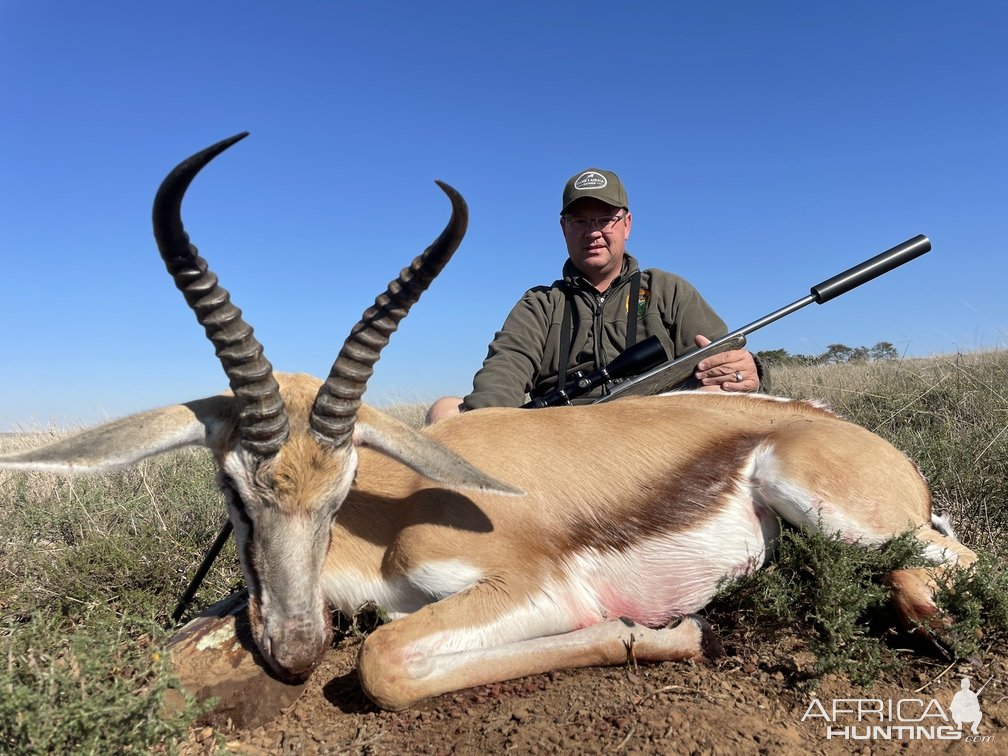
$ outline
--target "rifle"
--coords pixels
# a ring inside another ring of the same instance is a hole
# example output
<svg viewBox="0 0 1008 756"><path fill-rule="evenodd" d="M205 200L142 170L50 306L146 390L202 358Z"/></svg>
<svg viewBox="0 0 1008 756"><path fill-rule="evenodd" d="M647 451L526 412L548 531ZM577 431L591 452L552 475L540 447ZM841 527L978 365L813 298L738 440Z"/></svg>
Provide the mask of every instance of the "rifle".
<svg viewBox="0 0 1008 756"><path fill-rule="evenodd" d="M573 380L524 405L525 409L566 404L605 382L627 378L613 387L609 393L596 399L592 403L604 403L623 396L647 396L670 390L691 377L700 361L715 354L744 347L747 335L811 303L822 304L888 272L930 251L931 243L925 235L918 235L812 287L809 295L773 312L714 341L704 347L694 349L671 361L654 336L623 351L607 366L587 376L575 375Z"/></svg>

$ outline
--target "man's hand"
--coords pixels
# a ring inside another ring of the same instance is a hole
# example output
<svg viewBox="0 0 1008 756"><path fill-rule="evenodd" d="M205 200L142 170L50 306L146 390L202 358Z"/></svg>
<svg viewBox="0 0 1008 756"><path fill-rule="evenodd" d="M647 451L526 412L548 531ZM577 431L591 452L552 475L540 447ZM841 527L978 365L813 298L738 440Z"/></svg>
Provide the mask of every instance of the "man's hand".
<svg viewBox="0 0 1008 756"><path fill-rule="evenodd" d="M720 390L738 392L753 392L759 389L759 380L754 359L748 350L732 350L719 353L706 358L698 364L694 375L704 390ZM702 335L695 335L695 341L698 347L703 347L711 343L711 340Z"/></svg>

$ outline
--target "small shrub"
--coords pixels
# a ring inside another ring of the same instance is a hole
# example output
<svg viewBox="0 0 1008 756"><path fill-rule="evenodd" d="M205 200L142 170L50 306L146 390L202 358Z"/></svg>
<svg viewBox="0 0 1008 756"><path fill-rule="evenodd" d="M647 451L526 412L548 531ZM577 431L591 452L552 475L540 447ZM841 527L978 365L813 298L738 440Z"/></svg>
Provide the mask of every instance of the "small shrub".
<svg viewBox="0 0 1008 756"><path fill-rule="evenodd" d="M886 646L875 627L888 613L888 591L882 584L882 578L894 569L922 564L920 543L910 534L904 534L878 548L870 548L845 542L839 535L801 531L784 526L778 541L776 557L769 567L725 585L712 604L711 612L750 623L788 626L800 636L807 638L810 650L816 655L815 676L835 671L846 673L856 684L874 680L882 669L898 663L895 655Z"/></svg>
<svg viewBox="0 0 1008 756"><path fill-rule="evenodd" d="M163 705L167 691L175 686L166 658L159 650L165 632L150 621L116 618L98 605L78 615L69 627L61 616L38 613L15 627L0 628L0 695L0 752L14 754L59 753L146 753L182 738L199 711L191 699L177 712Z"/></svg>
<svg viewBox="0 0 1008 756"><path fill-rule="evenodd" d="M937 599L938 606L955 619L955 624L942 635L941 641L956 659L968 658L981 654L993 645L1004 647L1008 640L1008 573L988 555L982 553L977 562L965 569L952 569L949 574L951 581L949 585L941 584Z"/></svg>

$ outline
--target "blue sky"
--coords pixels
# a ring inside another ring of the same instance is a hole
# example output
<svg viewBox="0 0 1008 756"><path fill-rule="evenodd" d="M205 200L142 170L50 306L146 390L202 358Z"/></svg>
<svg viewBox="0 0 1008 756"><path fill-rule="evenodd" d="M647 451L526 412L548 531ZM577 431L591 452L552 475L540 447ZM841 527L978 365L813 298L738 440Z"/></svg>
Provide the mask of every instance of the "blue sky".
<svg viewBox="0 0 1008 756"><path fill-rule="evenodd" d="M65 2L2 0L0 7L0 352L0 429L86 422L215 393L227 384L210 346L162 267L150 231L150 204L161 178L180 159L221 138L248 129L252 135L213 162L195 181L182 208L188 231L252 324L276 369L325 374L352 324L392 277L441 231L449 209L433 179L444 179L462 192L471 207L470 231L455 258L406 320L379 361L366 398L374 403L423 401L468 390L492 335L525 288L556 279L566 254L557 222L561 188L568 176L592 164L619 172L627 186L635 221L629 248L645 265L669 269L692 281L733 328L805 296L810 286L919 232L930 236L933 252L824 306L811 306L752 335L751 348L820 353L831 343L870 346L885 339L910 356L1007 347L1005 205L1008 198L1008 107L1006 97L1008 6L1003 3L875 2L434 3L396 2Z"/></svg>

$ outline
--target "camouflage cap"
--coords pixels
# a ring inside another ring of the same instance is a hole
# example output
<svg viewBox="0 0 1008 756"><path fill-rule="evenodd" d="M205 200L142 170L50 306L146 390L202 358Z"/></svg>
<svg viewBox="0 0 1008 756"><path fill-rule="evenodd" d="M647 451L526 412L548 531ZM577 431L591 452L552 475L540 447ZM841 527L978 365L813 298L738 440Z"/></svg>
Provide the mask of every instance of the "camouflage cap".
<svg viewBox="0 0 1008 756"><path fill-rule="evenodd" d="M567 182L563 190L562 207L561 213L565 212L572 203L582 198L588 197L597 199L618 208L629 208L627 194L620 179L615 173L595 168L589 168L574 175Z"/></svg>

